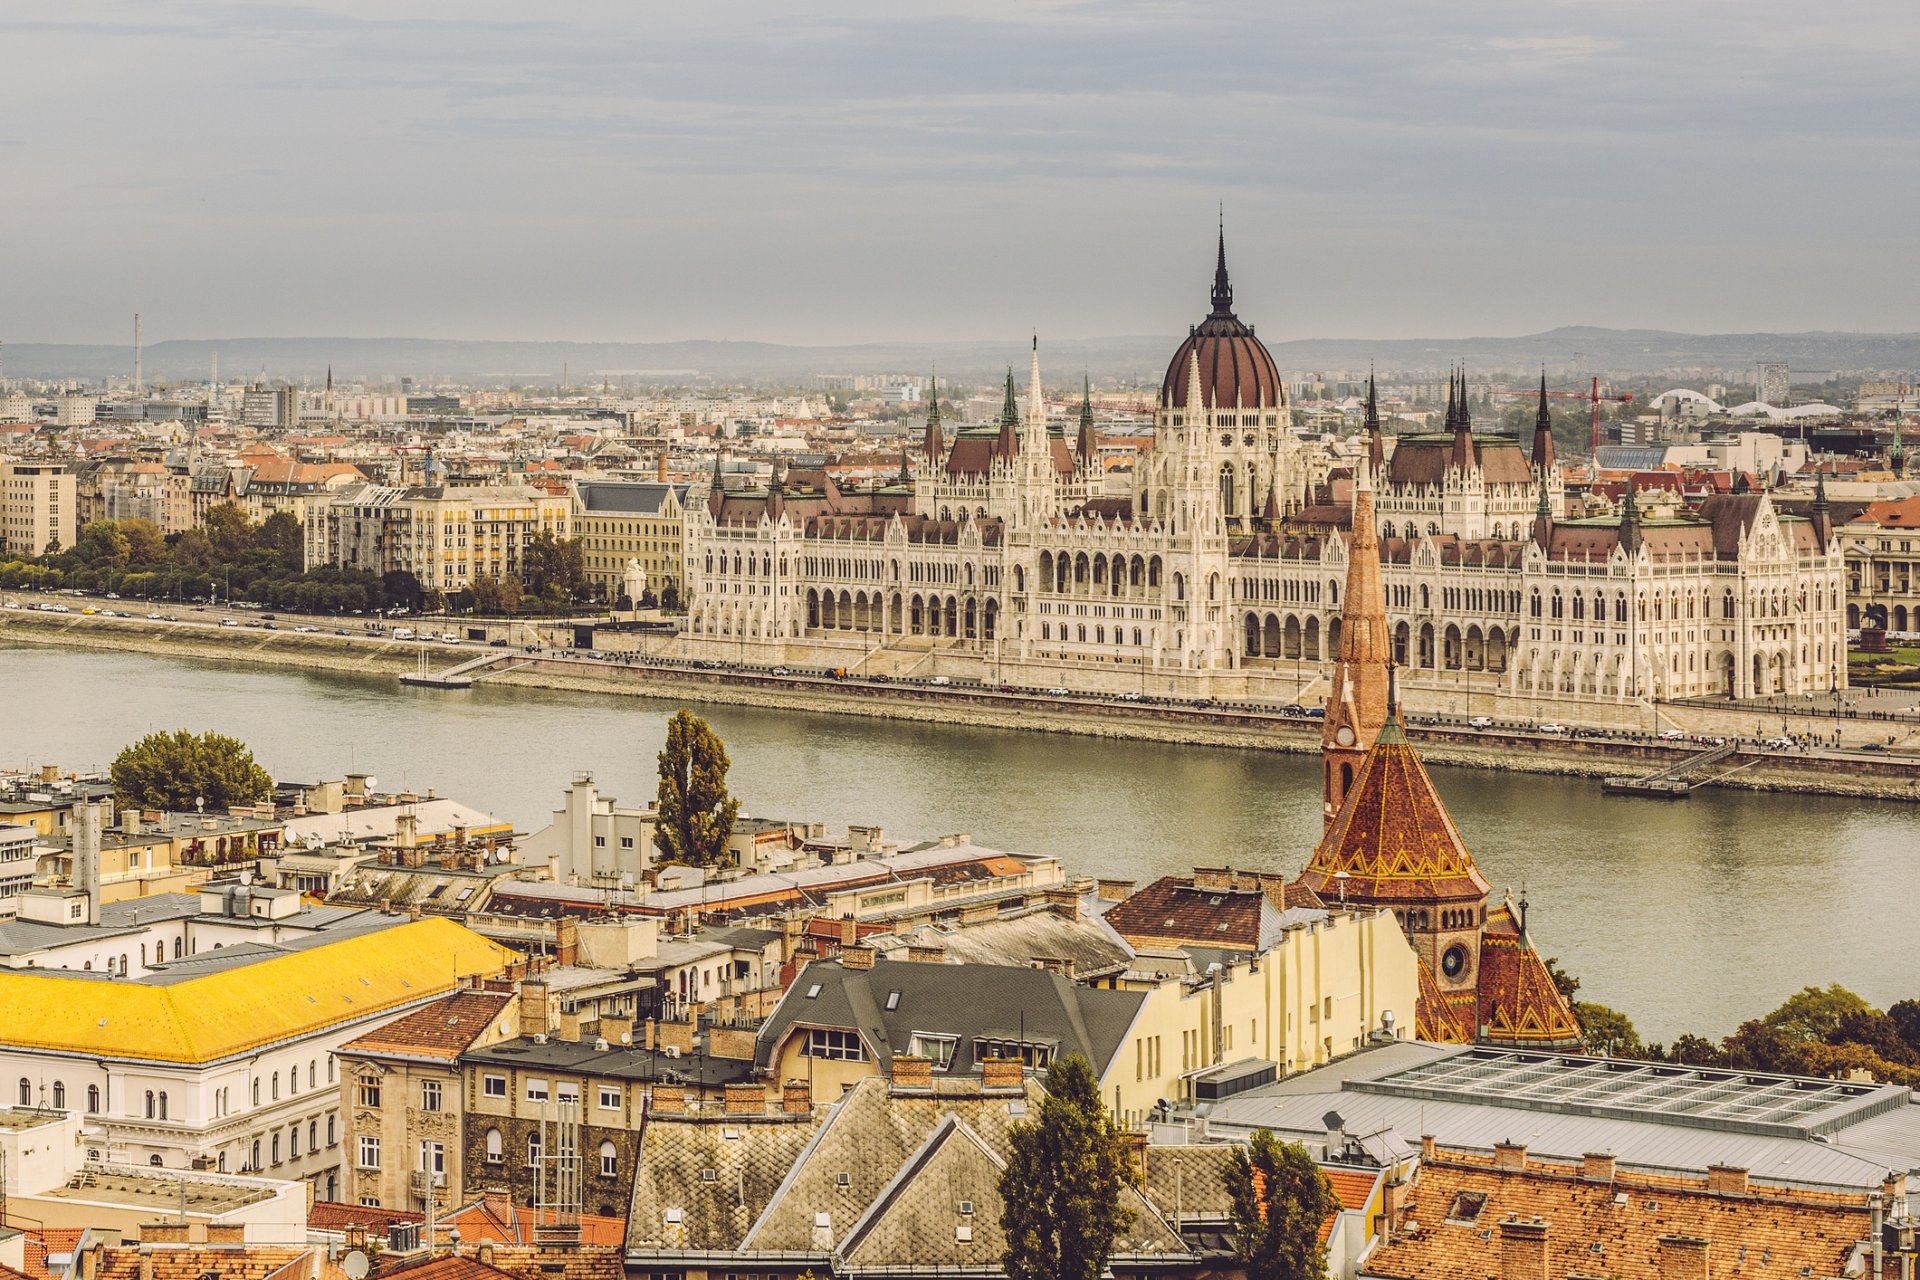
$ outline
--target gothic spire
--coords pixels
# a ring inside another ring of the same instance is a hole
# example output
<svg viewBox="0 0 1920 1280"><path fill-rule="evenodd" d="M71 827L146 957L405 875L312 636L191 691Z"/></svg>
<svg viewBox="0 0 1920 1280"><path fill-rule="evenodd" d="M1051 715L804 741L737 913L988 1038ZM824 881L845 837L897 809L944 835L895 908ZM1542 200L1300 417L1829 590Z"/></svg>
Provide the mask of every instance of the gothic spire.
<svg viewBox="0 0 1920 1280"><path fill-rule="evenodd" d="M1447 395L1445 415L1445 426L1447 431L1452 432L1458 427L1458 411L1456 399L1456 383L1455 372L1450 367L1447 384Z"/></svg>
<svg viewBox="0 0 1920 1280"><path fill-rule="evenodd" d="M1538 405L1537 409L1531 463L1544 492L1545 481L1555 464L1552 434L1552 424L1544 368L1541 373Z"/></svg>
<svg viewBox="0 0 1920 1280"><path fill-rule="evenodd" d="M1377 475L1384 469L1384 443L1378 410L1375 377L1370 367L1364 425L1366 437L1368 469Z"/></svg>
<svg viewBox="0 0 1920 1280"><path fill-rule="evenodd" d="M1638 511L1636 493L1633 485L1630 480L1622 505L1620 519L1620 543L1631 554L1639 549L1641 538L1640 516Z"/></svg>
<svg viewBox="0 0 1920 1280"><path fill-rule="evenodd" d="M1552 529L1552 516L1548 489L1542 472L1537 487L1537 501L1533 531L1534 540L1544 553L1549 547Z"/></svg>
<svg viewBox="0 0 1920 1280"><path fill-rule="evenodd" d="M1090 377L1083 373L1083 400L1080 412L1076 450L1080 464L1084 468L1090 468L1095 460L1094 421L1090 395Z"/></svg>
<svg viewBox="0 0 1920 1280"><path fill-rule="evenodd" d="M1010 365L1006 375L1004 399L1000 422L1004 428L1018 425L1018 411L1016 402L1014 382Z"/></svg>
<svg viewBox="0 0 1920 1280"><path fill-rule="evenodd" d="M1224 245L1224 212L1221 205L1217 260L1212 293L1212 315L1218 317L1231 317L1233 296L1226 265Z"/></svg>
<svg viewBox="0 0 1920 1280"><path fill-rule="evenodd" d="M1361 467L1355 479L1346 581L1335 673L1322 731L1324 822L1330 826L1339 811L1361 761L1387 720L1387 684L1392 655L1382 581L1372 483L1368 467Z"/></svg>
<svg viewBox="0 0 1920 1280"><path fill-rule="evenodd" d="M945 452L944 440L939 411L937 379L936 373L930 377L930 390L927 416L923 438L923 452L931 463L937 463Z"/></svg>

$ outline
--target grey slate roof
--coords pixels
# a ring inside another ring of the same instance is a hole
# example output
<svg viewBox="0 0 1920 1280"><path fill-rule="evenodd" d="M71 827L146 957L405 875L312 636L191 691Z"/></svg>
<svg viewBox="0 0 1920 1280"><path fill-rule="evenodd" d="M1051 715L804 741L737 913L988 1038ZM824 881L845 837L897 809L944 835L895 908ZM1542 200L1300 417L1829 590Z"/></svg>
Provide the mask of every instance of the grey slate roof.
<svg viewBox="0 0 1920 1280"><path fill-rule="evenodd" d="M869 970L847 969L838 961L813 961L801 972L759 1034L755 1059L762 1068L771 1065L776 1047L797 1025L856 1029L884 1073L895 1055L907 1053L914 1032L955 1036L959 1040L947 1072L958 1076L978 1069L973 1038L1018 1039L1054 1046L1059 1057L1078 1052L1091 1063L1096 1077L1103 1076L1147 997L1144 992L1104 990L1079 986L1063 976L1028 967L882 961Z"/></svg>
<svg viewBox="0 0 1920 1280"><path fill-rule="evenodd" d="M1134 949L1097 915L1071 919L1044 903L975 924L950 926L922 924L903 934L880 936L867 940L883 954L904 953L909 947L944 948L951 962L1024 966L1040 960L1069 962L1076 980L1125 971L1133 957Z"/></svg>
<svg viewBox="0 0 1920 1280"><path fill-rule="evenodd" d="M1522 1143L1534 1154L1577 1162L1586 1152L1612 1152L1621 1164L1702 1175L1710 1164L1746 1167L1754 1178L1865 1188L1877 1187L1888 1169L1920 1169L1920 1107L1909 1093L1884 1086L1811 1115L1799 1134L1786 1125L1718 1123L1694 1110L1662 1114L1655 1099L1633 1107L1590 1107L1576 1098L1519 1097L1490 1088L1452 1095L1420 1083L1448 1065L1487 1050L1399 1043L1356 1055L1214 1104L1206 1119L1211 1138L1243 1138L1261 1126L1288 1140L1320 1139L1325 1133L1327 1112L1339 1112L1350 1135L1389 1133L1408 1148L1417 1148L1422 1134L1433 1134L1442 1146L1489 1149L1497 1142ZM1561 1071L1579 1070L1586 1064L1635 1072L1648 1064L1562 1055ZM1735 1077L1755 1076L1755 1083L1732 1086L1751 1089L1757 1100L1780 1076L1734 1072ZM1807 1080L1808 1093L1823 1092L1837 1082Z"/></svg>
<svg viewBox="0 0 1920 1280"><path fill-rule="evenodd" d="M580 499L586 514L637 515L659 514L670 491L682 507L686 506L691 485L644 481L617 482L609 481L582 481L577 485Z"/></svg>

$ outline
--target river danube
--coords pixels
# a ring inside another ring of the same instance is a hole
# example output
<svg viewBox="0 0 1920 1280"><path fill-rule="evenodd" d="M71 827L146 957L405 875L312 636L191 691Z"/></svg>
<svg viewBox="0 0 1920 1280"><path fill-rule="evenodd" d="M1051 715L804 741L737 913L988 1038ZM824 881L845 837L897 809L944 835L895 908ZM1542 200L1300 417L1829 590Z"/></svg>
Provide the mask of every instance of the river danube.
<svg viewBox="0 0 1920 1280"><path fill-rule="evenodd" d="M1490 882L1528 895L1539 947L1583 979L1582 996L1623 1009L1649 1038L1668 1039L1684 1030L1721 1035L1808 983L1840 982L1880 1005L1920 994L1920 808L1899 803L1707 791L1681 803L1602 797L1593 781L1436 768L1435 779ZM1060 855L1072 873L1143 880L1208 864L1297 872L1320 831L1318 763L1307 757L713 706L700 709L728 743L735 792L754 815L880 824L902 839L968 830L986 845ZM65 768L105 766L123 743L154 729L216 729L245 739L273 775L296 780L372 772L385 788L435 789L534 830L543 825L576 770L591 770L602 790L639 804L650 798L669 702L483 686L462 693L403 689L394 680L50 648L0 646L0 768L49 763Z"/></svg>

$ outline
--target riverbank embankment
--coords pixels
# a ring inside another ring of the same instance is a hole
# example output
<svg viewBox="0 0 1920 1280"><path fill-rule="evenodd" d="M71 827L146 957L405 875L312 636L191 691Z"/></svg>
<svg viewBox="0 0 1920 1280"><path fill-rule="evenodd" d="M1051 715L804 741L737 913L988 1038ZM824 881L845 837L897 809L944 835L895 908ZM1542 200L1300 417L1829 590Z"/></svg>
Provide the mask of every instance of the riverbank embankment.
<svg viewBox="0 0 1920 1280"><path fill-rule="evenodd" d="M853 715L896 720L1306 754L1319 751L1318 723L1262 713L1087 700L1058 700L1042 695L914 685L856 683L526 654L515 649L479 677L486 683L527 688ZM467 644L120 618L20 610L0 613L0 640L391 678L419 671L423 653L430 670L449 667L487 652ZM1428 763L1489 770L1592 777L1648 771L1683 759L1691 748L1670 744L1417 727L1412 731ZM1896 753L1880 758L1770 752L1741 754L1714 767L1709 785L1740 789L1920 801L1920 760ZM432 697L471 696L449 691L423 693Z"/></svg>

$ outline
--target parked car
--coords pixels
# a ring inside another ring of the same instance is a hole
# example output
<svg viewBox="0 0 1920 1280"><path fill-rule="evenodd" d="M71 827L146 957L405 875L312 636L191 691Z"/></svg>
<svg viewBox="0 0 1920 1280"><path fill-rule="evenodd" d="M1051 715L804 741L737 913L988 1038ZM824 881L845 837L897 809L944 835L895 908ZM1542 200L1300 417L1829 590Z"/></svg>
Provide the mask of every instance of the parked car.
<svg viewBox="0 0 1920 1280"><path fill-rule="evenodd" d="M1047 690L1048 695L1054 697L1065 697L1069 696L1069 690L1063 687L1054 687Z"/></svg>
<svg viewBox="0 0 1920 1280"><path fill-rule="evenodd" d="M1468 727L1477 730L1489 730L1493 725L1492 718L1485 716L1476 716L1467 721Z"/></svg>
<svg viewBox="0 0 1920 1280"><path fill-rule="evenodd" d="M930 684L938 686L945 686L953 684L951 678L946 676L934 676L929 681Z"/></svg>
<svg viewBox="0 0 1920 1280"><path fill-rule="evenodd" d="M1671 729L1662 732L1659 736L1662 741L1673 742L1677 742L1684 741L1686 737L1685 733L1676 729Z"/></svg>
<svg viewBox="0 0 1920 1280"><path fill-rule="evenodd" d="M1556 723L1549 722L1538 726L1538 732L1545 735L1558 736L1567 736L1569 731L1566 726Z"/></svg>

